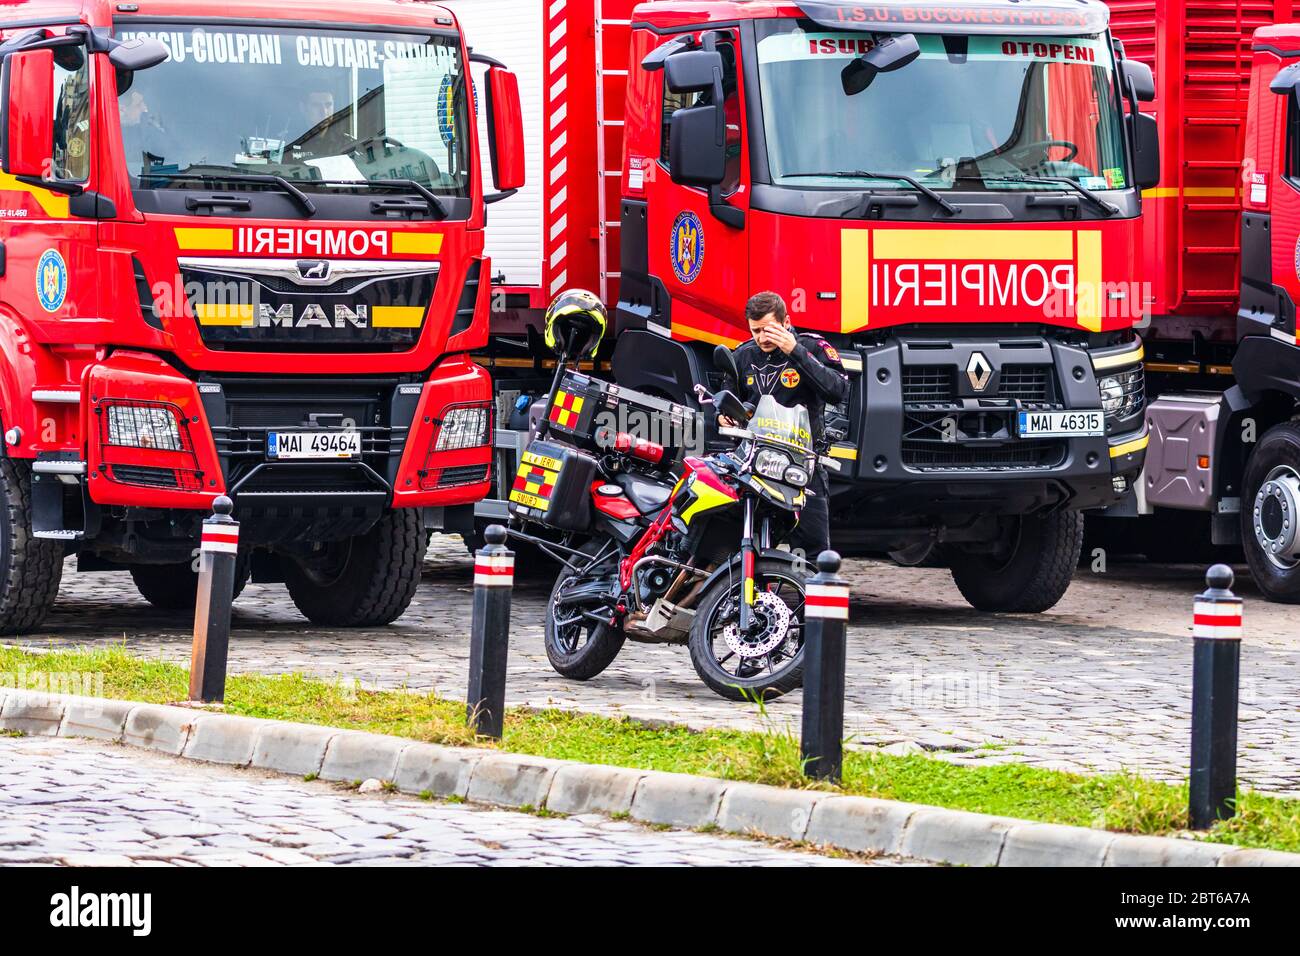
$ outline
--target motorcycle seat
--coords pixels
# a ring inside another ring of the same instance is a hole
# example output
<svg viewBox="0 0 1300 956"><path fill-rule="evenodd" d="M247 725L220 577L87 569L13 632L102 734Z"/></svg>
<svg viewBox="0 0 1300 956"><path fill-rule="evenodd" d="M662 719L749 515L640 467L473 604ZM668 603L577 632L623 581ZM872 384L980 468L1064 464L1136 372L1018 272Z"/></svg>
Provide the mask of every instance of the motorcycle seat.
<svg viewBox="0 0 1300 956"><path fill-rule="evenodd" d="M650 514L662 508L671 495L672 488L636 475L624 472L617 475L614 480L624 491L628 498L641 514Z"/></svg>

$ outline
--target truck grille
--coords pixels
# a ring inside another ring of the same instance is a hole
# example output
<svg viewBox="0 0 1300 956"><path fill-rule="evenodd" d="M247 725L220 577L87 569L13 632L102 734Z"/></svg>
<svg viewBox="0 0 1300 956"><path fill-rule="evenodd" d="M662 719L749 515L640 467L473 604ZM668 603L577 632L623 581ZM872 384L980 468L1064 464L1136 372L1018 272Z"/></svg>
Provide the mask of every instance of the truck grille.
<svg viewBox="0 0 1300 956"><path fill-rule="evenodd" d="M1064 443L1058 440L1048 441L1024 441L1011 446L992 447L977 445L947 444L942 446L909 442L903 442L902 459L905 466L920 471L1001 470L1031 470L1055 467L1063 461L1065 450Z"/></svg>
<svg viewBox="0 0 1300 956"><path fill-rule="evenodd" d="M949 402L955 400L954 368L942 366L905 366L902 371L902 385L903 401L922 403Z"/></svg>
<svg viewBox="0 0 1300 956"><path fill-rule="evenodd" d="M919 471L956 470L1022 470L1052 468L1062 463L1066 453L1066 443L1059 439L1017 439L1012 418L1017 413L1011 408L937 411L909 409L904 412L904 431L900 449L903 466Z"/></svg>
<svg viewBox="0 0 1300 956"><path fill-rule="evenodd" d="M1003 367L997 392L997 397L1032 402L1047 402L1052 400L1051 389L1051 367L1046 365L1007 364Z"/></svg>
<svg viewBox="0 0 1300 956"><path fill-rule="evenodd" d="M986 392L977 394L981 398L997 398L1039 403L1054 401L1052 367L1048 365L1009 364L1003 366L997 383ZM951 403L959 400L956 384L958 371L957 367L938 365L909 365L902 368L902 398L905 403Z"/></svg>

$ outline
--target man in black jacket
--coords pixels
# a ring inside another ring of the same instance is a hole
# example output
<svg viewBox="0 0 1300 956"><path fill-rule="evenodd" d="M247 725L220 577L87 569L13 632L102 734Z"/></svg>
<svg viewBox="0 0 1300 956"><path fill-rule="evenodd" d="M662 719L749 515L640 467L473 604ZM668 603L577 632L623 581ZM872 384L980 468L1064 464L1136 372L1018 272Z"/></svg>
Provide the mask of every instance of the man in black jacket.
<svg viewBox="0 0 1300 956"><path fill-rule="evenodd" d="M740 379L736 386L742 400L756 404L763 395L770 395L782 406L804 405L808 409L815 451L825 455L824 427L825 407L843 401L848 391L848 384L837 350L820 336L810 333L795 333L784 302L775 292L760 292L749 299L746 306L746 318L753 338L733 351ZM809 495L791 542L792 546L802 548L811 563L821 551L829 548L828 484L824 468L818 465L808 488ZM735 424L720 418L720 424Z"/></svg>

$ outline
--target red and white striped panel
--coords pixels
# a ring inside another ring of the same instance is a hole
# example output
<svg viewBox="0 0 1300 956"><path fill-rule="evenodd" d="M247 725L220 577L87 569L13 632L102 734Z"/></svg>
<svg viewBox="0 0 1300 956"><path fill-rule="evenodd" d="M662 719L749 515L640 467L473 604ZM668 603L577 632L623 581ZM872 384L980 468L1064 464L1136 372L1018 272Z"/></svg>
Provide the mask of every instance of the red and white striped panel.
<svg viewBox="0 0 1300 956"><path fill-rule="evenodd" d="M564 286L568 278L568 95L568 0L553 0L549 4L545 21L545 72L547 85L544 164L546 180L545 199L548 211L543 220L549 224L545 241L546 266L544 274L549 276L548 295L553 296Z"/></svg>
<svg viewBox="0 0 1300 956"><path fill-rule="evenodd" d="M514 556L501 554L489 555L480 552L476 554L474 584L492 587L509 587L513 585Z"/></svg>
<svg viewBox="0 0 1300 956"><path fill-rule="evenodd" d="M224 524L211 524L205 523L202 528L201 541L201 550L207 552L236 553L238 549L238 543L239 527L238 523Z"/></svg>
<svg viewBox="0 0 1300 956"><path fill-rule="evenodd" d="M1194 637L1231 640L1240 640L1243 635L1243 606L1240 600L1222 602L1196 601L1194 605L1194 622L1193 631Z"/></svg>
<svg viewBox="0 0 1300 956"><path fill-rule="evenodd" d="M819 618L848 621L849 589L847 585L825 585L808 583L806 587L805 602L805 616L809 618Z"/></svg>

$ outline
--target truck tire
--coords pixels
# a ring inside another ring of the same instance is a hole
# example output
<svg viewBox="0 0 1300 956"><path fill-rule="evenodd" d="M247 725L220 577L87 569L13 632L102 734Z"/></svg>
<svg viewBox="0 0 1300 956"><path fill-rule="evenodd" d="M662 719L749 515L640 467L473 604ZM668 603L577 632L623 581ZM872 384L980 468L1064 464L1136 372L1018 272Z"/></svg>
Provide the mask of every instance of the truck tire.
<svg viewBox="0 0 1300 956"><path fill-rule="evenodd" d="M57 596L61 579L64 551L60 542L33 538L31 526L31 464L21 460L0 458L0 634L13 635L34 629L43 621Z"/></svg>
<svg viewBox="0 0 1300 956"><path fill-rule="evenodd" d="M161 565L132 565L129 570L134 583L141 596L155 608L168 611L194 610L196 602L199 576L193 569L192 561ZM237 559L235 580L232 599L238 597L248 582L251 571L251 560L242 553Z"/></svg>
<svg viewBox="0 0 1300 956"><path fill-rule="evenodd" d="M1242 483L1241 528L1243 548L1253 579L1268 600L1284 603L1300 604L1300 557L1296 545L1297 499L1300 495L1300 423L1286 422L1269 429L1260 440L1247 463Z"/></svg>
<svg viewBox="0 0 1300 956"><path fill-rule="evenodd" d="M420 510L415 508L389 509L368 533L328 544L321 560L309 564L294 560L283 560L285 582L290 596L299 611L313 624L335 627L361 627L385 625L397 619L409 606L420 580L428 537L422 526Z"/></svg>
<svg viewBox="0 0 1300 956"><path fill-rule="evenodd" d="M1084 520L1081 513L1059 511L1040 515L1022 516L1013 520L1007 546L990 554L945 548L955 583L964 598L976 609L987 612L1038 613L1050 609L1062 598L1070 583L1081 552Z"/></svg>

